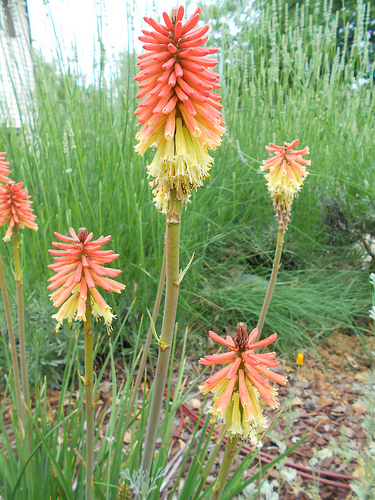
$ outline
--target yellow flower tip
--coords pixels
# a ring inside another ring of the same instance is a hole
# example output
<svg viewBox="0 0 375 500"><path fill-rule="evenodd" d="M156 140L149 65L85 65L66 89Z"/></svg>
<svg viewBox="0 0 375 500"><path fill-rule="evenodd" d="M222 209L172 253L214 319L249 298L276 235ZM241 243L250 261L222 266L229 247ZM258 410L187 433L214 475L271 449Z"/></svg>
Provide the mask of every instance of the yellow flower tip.
<svg viewBox="0 0 375 500"><path fill-rule="evenodd" d="M296 363L298 364L296 365L302 366L304 361L304 357L303 353L298 353Z"/></svg>
<svg viewBox="0 0 375 500"><path fill-rule="evenodd" d="M291 204L303 185L303 181L307 177L308 173L306 169L306 165L310 165L311 161L304 159L302 156L309 153L308 147L295 151L294 149L299 142L298 138L290 143L284 143L284 146L278 146L272 143L265 147L267 151L274 153L274 156L264 161L261 170L263 171L270 170L265 176L268 182L268 190L273 200L276 211L276 216L279 222L279 228L285 231L290 220L290 216Z"/></svg>
<svg viewBox="0 0 375 500"><path fill-rule="evenodd" d="M184 204L188 203L191 192L203 186L204 179L209 176L208 172L214 159L207 154L207 148L202 146L197 139L182 122L181 118L176 118L176 131L173 139L168 140L163 136L158 143L158 148L154 158L151 164L147 166L148 173L153 179L150 184L152 187L156 187L153 192L155 199L156 208L164 212L166 209L166 204L169 198L169 194L172 189L176 190L177 199L182 200Z"/></svg>

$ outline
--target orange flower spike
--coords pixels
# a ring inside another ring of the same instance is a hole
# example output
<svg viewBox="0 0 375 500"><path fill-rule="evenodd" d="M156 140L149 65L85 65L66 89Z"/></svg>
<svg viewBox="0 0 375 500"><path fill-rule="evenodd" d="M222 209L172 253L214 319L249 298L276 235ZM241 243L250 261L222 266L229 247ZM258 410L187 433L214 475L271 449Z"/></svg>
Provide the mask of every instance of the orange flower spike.
<svg viewBox="0 0 375 500"><path fill-rule="evenodd" d="M203 182L207 176L213 160L207 153L207 149L215 149L220 145L225 123L219 110L222 106L217 102L222 97L213 91L221 87L217 82L219 75L209 69L217 65L218 60L205 57L216 52L216 48L201 47L207 40L208 25L196 28L201 12L199 7L187 21L183 24L184 7L173 8L171 15L163 13L164 24L159 23L151 18L145 17L145 21L154 31L143 30L143 35L138 38L146 44L142 46L147 52L138 57L140 72L134 79L140 82L141 91L136 96L143 99L135 112L142 127L135 136L139 143L134 149L142 156L150 146L158 148L153 162L147 168L149 175L155 179L149 184L154 187L155 203L158 209L165 210L171 188L176 190L178 199L187 204L191 191L203 186Z"/></svg>
<svg viewBox="0 0 375 500"><path fill-rule="evenodd" d="M284 142L284 146L278 146L272 143L264 149L276 155L264 161L261 170L263 171L270 170L265 177L268 181L268 189L273 200L276 212L276 216L279 222L279 228L285 232L290 220L291 205L294 198L300 190L304 180L308 174L305 166L311 165L311 161L304 159L302 156L310 153L309 146L299 150L292 150L299 144L299 138L289 143Z"/></svg>
<svg viewBox="0 0 375 500"><path fill-rule="evenodd" d="M95 317L103 317L106 325L110 325L114 316L109 306L95 287L99 286L108 291L120 293L126 286L112 279L120 274L121 270L103 267L103 264L109 263L118 258L120 254L114 254L112 250L101 250L101 246L109 242L111 236L101 237L92 242L93 233L88 234L86 227L78 230L78 237L73 228L69 228L71 238L55 232L55 236L63 242L52 242L53 246L59 250L49 250L56 263L48 266L57 273L47 281L52 282L47 288L51 290L58 289L50 295L51 299L56 307L61 307L53 317L61 324L64 319L73 320L73 319L86 321L85 313L87 300L89 299L92 307L92 311Z"/></svg>
<svg viewBox="0 0 375 500"><path fill-rule="evenodd" d="M30 198L26 189L22 189L23 184L22 182L16 183L8 180L8 184L1 185L0 192L0 226L10 223L3 240L5 241L9 241L12 234L19 229L25 227L37 231L39 226L34 222L36 217L32 212L31 206L33 203Z"/></svg>
<svg viewBox="0 0 375 500"><path fill-rule="evenodd" d="M9 164L11 163L5 162L6 153L4 152L0 152L0 182L1 182L6 184L14 182L7 177L5 177L11 173L11 172L8 168Z"/></svg>
<svg viewBox="0 0 375 500"><path fill-rule="evenodd" d="M169 114L181 105L183 110L195 118L186 123L191 133L199 137L202 144L214 150L220 144L220 138L222 130L209 122L210 126L219 138L211 143L199 127L199 123L204 122L207 117L207 113L212 113L212 106L208 103L209 99L216 101L219 96L213 92L213 88L221 88L216 82L220 76L207 68L217 65L218 61L204 57L216 52L218 48L205 48L201 47L207 40L209 36L204 36L209 29L208 25L194 29L199 20L201 10L199 7L186 23L182 25L182 18L184 14L184 9L181 5L178 10L173 10L171 16L164 12L163 15L165 26L150 18L143 18L155 31L150 31L143 30L144 36L138 38L146 44L142 47L150 54L142 54L139 58L138 64L141 71L134 79L146 82L140 86L144 89L136 95L143 99L134 113L140 117L146 110L153 109L153 116L158 115L153 125L148 124L149 119L139 118L140 123L147 125L138 137L141 143L137 149L142 155L145 151L142 146L143 138L147 136L147 131L151 126L155 140L159 130L165 126L162 122L163 114ZM217 112L216 117L221 119L221 113Z"/></svg>
<svg viewBox="0 0 375 500"><path fill-rule="evenodd" d="M258 400L259 396L272 408L277 408L276 398L277 392L268 382L271 381L286 385L286 378L272 371L268 368L276 366L280 363L274 360L275 353L254 354L254 350L272 343L278 338L276 334L254 343L259 331L255 329L248 335L245 323L238 323L234 340L228 335L225 340L210 330L209 336L214 340L230 349L227 353L207 356L199 360L200 364L205 365L227 364L221 370L207 379L200 389L205 394L211 391L215 394L215 402L209 410L216 417L221 418L227 423L227 435L253 439L264 427L266 422L261 410Z"/></svg>

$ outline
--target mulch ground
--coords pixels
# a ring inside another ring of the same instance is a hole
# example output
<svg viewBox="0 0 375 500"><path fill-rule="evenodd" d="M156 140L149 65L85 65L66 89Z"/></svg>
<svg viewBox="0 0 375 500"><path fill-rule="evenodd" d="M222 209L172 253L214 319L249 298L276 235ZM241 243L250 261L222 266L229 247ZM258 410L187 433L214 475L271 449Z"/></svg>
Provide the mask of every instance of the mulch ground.
<svg viewBox="0 0 375 500"><path fill-rule="evenodd" d="M340 456L330 451L329 444L334 437L339 442L347 442L351 450L362 450L367 439L361 425L367 410L358 402L361 392L357 387L362 383L373 364L372 354L375 350L375 337L370 335L360 342L356 336L337 332L321 343L317 352L305 352L303 367L281 365L276 369L288 376L288 385L279 389L280 408L274 412L265 410L270 423L277 412L283 410L270 437L265 440L261 449L262 461L264 465L279 455L284 442L289 448L302 437L309 433L308 439L289 455L283 468L292 478L289 482L276 466L268 471L270 483L274 480L282 487L279 493L281 500L329 499L338 500L353 498L349 483L358 473L358 465L355 460L344 462ZM182 427L180 421L176 421L176 445L171 454L172 459L189 439L194 427L191 416L185 413ZM200 400L194 399L190 404L190 410L197 412ZM160 497L168 500L168 484ZM220 465L220 453L216 466L218 471ZM208 479L213 480L216 474L211 474ZM255 463L252 474L258 470ZM233 464L233 470L237 467L239 462ZM318 462L312 465L315 456ZM298 471L296 476L291 469Z"/></svg>
<svg viewBox="0 0 375 500"><path fill-rule="evenodd" d="M362 428L362 422L367 410L358 401L361 395L358 385L364 381L372 363L369 355L374 349L374 338L368 339L365 347L354 337L339 333L332 335L326 343L318 348L318 355L306 353L303 367L292 371L287 366L289 385L280 389L281 403L292 408L292 418L286 413L276 425L275 430L287 439L289 447L309 431L310 437L289 456L290 460L296 464L311 469L310 461L314 456L318 457L317 470L311 475L318 476L325 481L333 481L337 485L331 486L310 478L309 481L300 476L297 481L285 489L285 500L312 498L333 499L345 499L351 494L349 489L344 489L344 485L348 486L349 481L339 476L345 475L353 478L357 472L357 462L346 463L336 454L327 453L328 457L324 458L333 437L340 442L346 442L352 450L362 450L367 440ZM319 497L309 496L305 490L316 491L319 484ZM272 449L272 435L267 444L268 450ZM275 472L270 476L276 476Z"/></svg>

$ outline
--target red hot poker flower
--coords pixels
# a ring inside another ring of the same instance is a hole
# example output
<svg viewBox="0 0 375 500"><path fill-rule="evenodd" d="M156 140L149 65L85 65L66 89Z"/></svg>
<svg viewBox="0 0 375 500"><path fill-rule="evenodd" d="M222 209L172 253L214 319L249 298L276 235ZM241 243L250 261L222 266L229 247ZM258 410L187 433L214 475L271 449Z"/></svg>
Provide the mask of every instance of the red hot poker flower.
<svg viewBox="0 0 375 500"><path fill-rule="evenodd" d="M26 189L22 189L23 184L22 182L16 183L8 179L8 184L1 185L0 190L0 226L9 223L9 226L3 239L5 241L9 241L14 230L17 230L23 227L27 227L36 231L39 226L33 221L37 218L32 212L31 206L33 203L30 198Z"/></svg>
<svg viewBox="0 0 375 500"><path fill-rule="evenodd" d="M4 152L0 152L0 182L8 184L8 183L13 182L7 177L5 177L11 173L11 171L7 168L10 164L7 162L5 162L6 153Z"/></svg>
<svg viewBox="0 0 375 500"><path fill-rule="evenodd" d="M118 258L120 254L114 254L112 250L101 250L100 248L110 240L111 236L101 237L92 242L93 233L88 234L87 228L80 228L77 235L73 228L69 228L71 238L55 232L55 236L64 243L52 242L53 246L60 250L48 250L54 257L56 263L48 266L57 273L47 281L53 282L48 286L49 291L59 288L49 296L56 307L62 306L54 317L60 325L65 318L70 322L74 319L86 321L86 303L89 297L92 308L92 312L96 318L103 316L106 325L110 325L114 316L109 306L95 287L100 286L106 290L120 293L126 286L112 279L120 274L121 270L103 267L103 264L109 263Z"/></svg>
<svg viewBox="0 0 375 500"><path fill-rule="evenodd" d="M206 356L198 361L203 365L225 364L226 366L210 377L206 381L200 388L201 392L206 393L211 391L215 394L214 403L209 411L215 416L223 419L227 426L228 435L240 437L244 439L253 438L264 428L266 422L261 410L258 400L258 394L272 408L276 408L278 404L275 399L277 392L270 384L269 380L282 384L286 384L286 378L268 369L276 366L280 363L274 360L276 352L260 354L253 352L259 348L271 344L278 338L276 334L258 342L254 343L259 331L255 328L248 337L247 328L244 323L238 323L237 332L234 340L228 335L225 340L210 330L209 335L212 339L229 348L227 353Z"/></svg>
<svg viewBox="0 0 375 500"><path fill-rule="evenodd" d="M221 96L212 91L221 87L217 82L219 75L208 68L215 66L219 61L204 56L217 52L217 48L201 47L208 39L207 33L209 25L196 28L201 12L200 6L187 21L183 24L184 7L180 6L177 11L172 11L171 18L164 11L163 16L165 24L159 23L153 19L145 17L144 21L152 27L153 31L143 30L143 35L138 38L146 44L142 47L148 52L139 56L140 73L136 77L136 81L144 81L140 86L142 90L137 94L137 98L144 98L135 113L143 126L136 136L141 142L137 149L142 154L164 135L167 140L175 136L175 116L182 116L184 123L194 137L198 137L202 144L213 150L220 145L224 122L219 111L222 107L218 102Z"/></svg>
<svg viewBox="0 0 375 500"><path fill-rule="evenodd" d="M142 47L148 52L139 56L138 64L141 70L135 79L141 82L137 98L143 98L135 112L142 127L135 136L139 143L135 148L142 156L149 147L156 145L158 149L153 162L147 167L149 175L154 178L150 185L155 187L154 193L156 206L164 210L171 188L176 190L177 198L186 203L192 191L202 186L213 161L206 149L215 149L220 145L224 122L220 110L222 106L218 101L222 97L213 91L221 87L217 82L219 75L209 69L217 64L218 60L205 57L216 52L217 48L201 47L207 40L208 25L196 28L201 12L200 8L183 24L184 7L180 6L172 11L171 17L163 13L164 25L151 18L143 18L152 27L152 31L143 30L143 35L138 38L146 44Z"/></svg>
<svg viewBox="0 0 375 500"><path fill-rule="evenodd" d="M264 161L261 170L265 171L269 169L269 171L265 177L268 181L268 189L273 200L276 211L276 216L279 222L279 228L285 231L290 220L291 205L294 198L298 193L308 173L305 166L311 165L311 161L302 158L302 155L309 154L310 151L308 146L300 150L293 150L299 144L299 138L289 143L284 142L284 146L278 146L272 143L264 149L274 154L274 156Z"/></svg>

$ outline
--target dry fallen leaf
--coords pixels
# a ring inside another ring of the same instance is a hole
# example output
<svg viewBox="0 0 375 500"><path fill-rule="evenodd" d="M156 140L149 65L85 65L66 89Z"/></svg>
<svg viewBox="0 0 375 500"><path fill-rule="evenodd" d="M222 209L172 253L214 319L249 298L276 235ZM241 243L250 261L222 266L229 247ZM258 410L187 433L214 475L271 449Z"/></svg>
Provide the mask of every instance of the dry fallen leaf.
<svg viewBox="0 0 375 500"><path fill-rule="evenodd" d="M355 380L360 381L358 382L363 382L366 378L367 377L369 372L367 371L363 372L360 372L355 375L354 376Z"/></svg>
<svg viewBox="0 0 375 500"><path fill-rule="evenodd" d="M292 404L294 406L299 406L303 405L304 402L303 399L297 396L295 397L294 398Z"/></svg>
<svg viewBox="0 0 375 500"><path fill-rule="evenodd" d="M130 444L131 440L131 433L132 435L131 431L127 430L124 436L124 443L129 444Z"/></svg>
<svg viewBox="0 0 375 500"><path fill-rule="evenodd" d="M105 393L109 392L112 388L112 382L106 381L104 381L99 384L99 391Z"/></svg>
<svg viewBox="0 0 375 500"><path fill-rule="evenodd" d="M359 403L357 402L352 405L353 410L357 413L364 414L366 414L368 410Z"/></svg>
<svg viewBox="0 0 375 500"><path fill-rule="evenodd" d="M202 406L202 402L198 399L196 398L194 398L189 401L189 404L193 409L200 410Z"/></svg>

